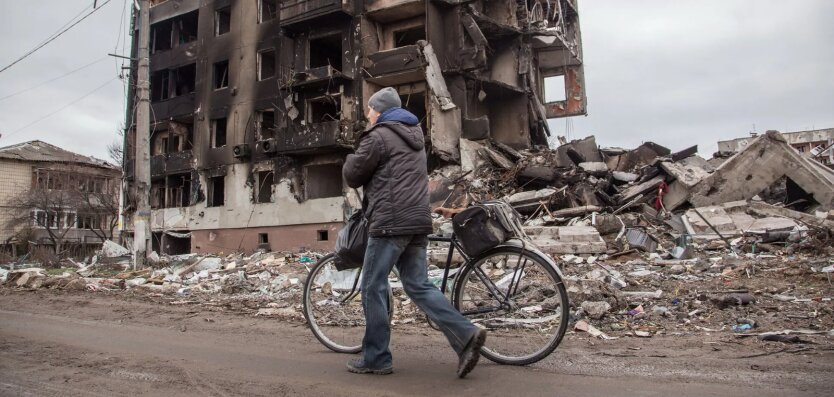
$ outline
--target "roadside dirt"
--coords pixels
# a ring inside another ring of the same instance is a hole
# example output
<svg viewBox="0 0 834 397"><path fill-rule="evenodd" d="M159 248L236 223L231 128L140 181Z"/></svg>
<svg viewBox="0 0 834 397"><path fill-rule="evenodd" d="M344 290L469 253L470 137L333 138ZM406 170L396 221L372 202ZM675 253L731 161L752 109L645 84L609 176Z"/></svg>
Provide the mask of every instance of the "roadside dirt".
<svg viewBox="0 0 834 397"><path fill-rule="evenodd" d="M546 360L528 367L499 366L484 360L468 379L460 380L454 376L456 358L439 333L422 324L395 327L392 344L396 374L385 378L347 374L343 365L350 357L329 352L318 343L303 324L238 314L200 305L173 305L141 295L12 290L3 287L0 291L0 395L28 396L191 395L522 395L715 395L750 396L829 395L834 358L830 336L802 336L810 342L800 346L738 338L728 333L701 335L665 335L647 339L631 338L603 341L589 338L586 334L569 334L562 345Z"/></svg>

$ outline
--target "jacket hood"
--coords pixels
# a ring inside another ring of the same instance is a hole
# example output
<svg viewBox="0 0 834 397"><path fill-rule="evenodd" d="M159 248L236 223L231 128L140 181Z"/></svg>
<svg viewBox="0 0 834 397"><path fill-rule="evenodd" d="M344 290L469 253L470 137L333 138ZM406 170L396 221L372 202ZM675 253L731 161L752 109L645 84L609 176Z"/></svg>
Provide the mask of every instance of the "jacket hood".
<svg viewBox="0 0 834 397"><path fill-rule="evenodd" d="M417 117L407 110L400 108L392 108L381 114L377 122L373 127L384 125L394 132L414 150L422 150L425 146L425 139L422 130L419 126Z"/></svg>
<svg viewBox="0 0 834 397"><path fill-rule="evenodd" d="M387 110L380 115L378 119L377 123L390 121L399 122L404 124L413 126L418 124L419 122L418 118L412 113L407 110L400 107L395 107Z"/></svg>

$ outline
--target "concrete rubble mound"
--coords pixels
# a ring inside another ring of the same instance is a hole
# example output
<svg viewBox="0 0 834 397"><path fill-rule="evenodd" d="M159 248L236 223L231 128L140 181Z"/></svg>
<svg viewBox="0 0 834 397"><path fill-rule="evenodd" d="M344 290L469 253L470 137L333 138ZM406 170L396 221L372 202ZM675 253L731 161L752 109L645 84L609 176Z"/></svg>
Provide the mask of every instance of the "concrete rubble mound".
<svg viewBox="0 0 834 397"><path fill-rule="evenodd" d="M834 337L834 309L830 276L834 269L834 171L793 151L777 132L768 132L731 157L700 158L695 146L676 152L648 141L635 149L599 148L593 136L564 143L555 149L517 149L487 140L461 140L461 165L444 165L430 174L430 195L433 207L463 207L478 200L503 199L516 209L532 241L557 261L566 279L571 302L571 329L579 336L607 339L721 332L740 337L755 335L766 341L790 342L794 333L810 339ZM107 243L101 261L58 269L46 269L34 264L13 264L0 267L0 278L6 288L49 288L66 290L137 293L175 305L198 304L216 309L301 322L301 288L311 267L325 252L232 254L224 256L198 255L160 256L152 268L133 270L122 248ZM422 316L391 275L395 298L394 326L422 321ZM430 279L439 283L447 247L433 242L429 249ZM436 233L451 234L451 222L437 215L435 225ZM452 267L463 261L453 255Z"/></svg>

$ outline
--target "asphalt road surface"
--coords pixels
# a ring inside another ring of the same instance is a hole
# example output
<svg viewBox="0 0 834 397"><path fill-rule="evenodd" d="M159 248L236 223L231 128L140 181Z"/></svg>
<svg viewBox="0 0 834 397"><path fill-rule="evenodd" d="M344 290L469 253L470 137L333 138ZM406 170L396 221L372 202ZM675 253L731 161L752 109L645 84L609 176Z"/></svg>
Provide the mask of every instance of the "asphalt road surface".
<svg viewBox="0 0 834 397"><path fill-rule="evenodd" d="M143 298L90 293L70 294L51 291L23 292L0 288L0 396L111 396L115 395L218 396L255 395L366 396L430 395L435 396L630 396L764 396L831 395L831 374L834 369L834 352L826 348L814 348L798 353L773 353L786 347L765 345L758 341L739 342L724 335L672 335L648 339L624 338L612 341L591 340L586 334L571 334L549 359L528 367L508 367L484 360L465 380L455 377L457 358L439 333L422 324L393 329L394 375L385 376L348 374L344 365L351 356L331 353L317 342L304 325L267 318L247 316L200 305L172 305Z"/></svg>

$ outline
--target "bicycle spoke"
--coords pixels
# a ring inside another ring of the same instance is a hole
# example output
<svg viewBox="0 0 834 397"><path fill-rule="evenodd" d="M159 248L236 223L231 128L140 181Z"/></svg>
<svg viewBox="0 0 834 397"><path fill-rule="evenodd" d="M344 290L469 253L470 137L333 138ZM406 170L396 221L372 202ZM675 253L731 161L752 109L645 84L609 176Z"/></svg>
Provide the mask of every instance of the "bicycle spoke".
<svg viewBox="0 0 834 397"><path fill-rule="evenodd" d="M548 263L519 249L509 252L497 253L481 258L467 270L456 287L455 302L457 308L473 322L491 331L483 354L489 358L502 363L523 364L537 361L547 355L560 341L567 325L567 296L561 281Z"/></svg>

